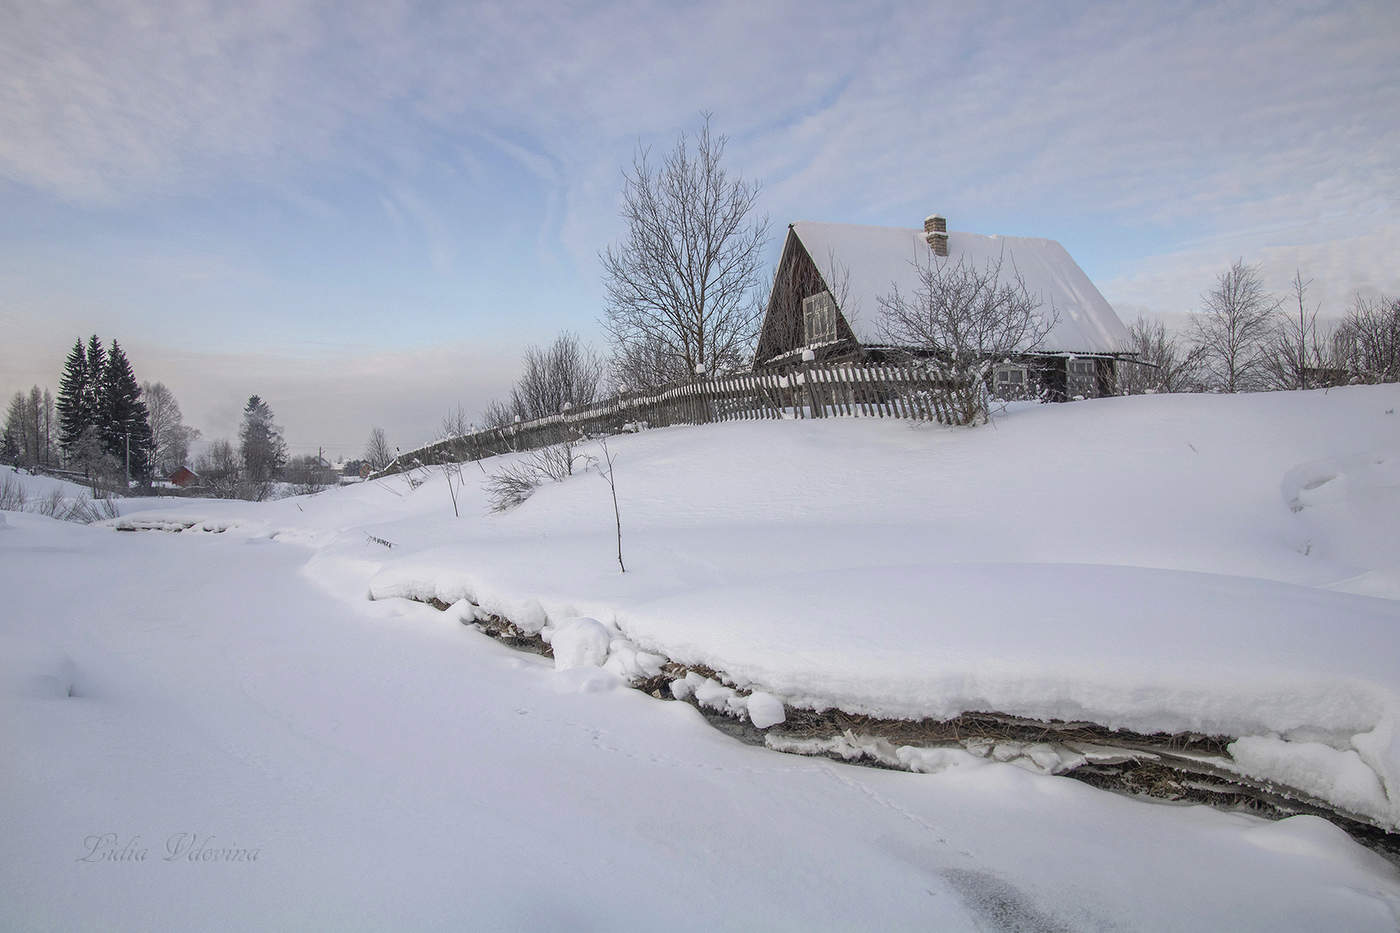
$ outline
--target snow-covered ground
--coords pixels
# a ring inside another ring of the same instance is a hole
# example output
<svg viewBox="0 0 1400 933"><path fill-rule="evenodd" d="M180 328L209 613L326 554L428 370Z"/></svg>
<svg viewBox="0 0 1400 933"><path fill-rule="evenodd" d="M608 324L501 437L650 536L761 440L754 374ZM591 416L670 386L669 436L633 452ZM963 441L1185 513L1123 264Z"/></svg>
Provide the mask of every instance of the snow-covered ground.
<svg viewBox="0 0 1400 933"><path fill-rule="evenodd" d="M40 502L49 497L56 496L68 501L90 497L90 488L61 478L40 474L33 474L5 465L0 465L0 488L20 489L26 500L26 510L33 511Z"/></svg>
<svg viewBox="0 0 1400 933"><path fill-rule="evenodd" d="M974 430L875 421L783 422L666 429L612 440L628 573L617 573L611 496L591 471L545 487L512 512L488 515L480 480L498 463L466 464L456 518L442 470L271 503L172 500L115 521L191 528L179 534L122 534L6 512L1 534L3 725L4 890L0 918L17 927L529 927L1115 929L1394 929L1400 922L1400 873L1315 816L1280 821L1132 799L948 749L916 756L921 774L868 770L741 745L708 727L692 707L623 689L616 674L650 653L717 670L759 697L757 720L777 703L912 718L974 711L1086 720L1121 729L1222 733L1241 772L1295 787L1383 826L1400 817L1400 388L1362 387L1324 393L1119 399L1019 409ZM488 611L559 640L561 666L510 650L455 621ZM456 603L446 615L396 596Z"/></svg>

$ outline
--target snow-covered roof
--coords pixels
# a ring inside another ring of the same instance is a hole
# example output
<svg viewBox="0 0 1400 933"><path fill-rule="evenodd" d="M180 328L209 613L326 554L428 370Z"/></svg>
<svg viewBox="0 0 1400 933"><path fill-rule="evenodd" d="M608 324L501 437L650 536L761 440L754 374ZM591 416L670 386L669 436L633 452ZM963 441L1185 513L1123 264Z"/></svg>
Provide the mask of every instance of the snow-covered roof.
<svg viewBox="0 0 1400 933"><path fill-rule="evenodd" d="M1004 277L1014 267L1022 276L1028 290L1058 311L1059 321L1038 350L1054 352L1109 353L1130 350L1129 334L1116 313L1060 243L1049 239L987 235L952 231L948 232L949 262L965 261L979 268L1004 256ZM848 276L848 293L840 309L861 343L879 343L879 299L897 289L910 297L918 291L918 267L935 259L921 229L804 222L791 225L830 288L837 290L841 272Z"/></svg>

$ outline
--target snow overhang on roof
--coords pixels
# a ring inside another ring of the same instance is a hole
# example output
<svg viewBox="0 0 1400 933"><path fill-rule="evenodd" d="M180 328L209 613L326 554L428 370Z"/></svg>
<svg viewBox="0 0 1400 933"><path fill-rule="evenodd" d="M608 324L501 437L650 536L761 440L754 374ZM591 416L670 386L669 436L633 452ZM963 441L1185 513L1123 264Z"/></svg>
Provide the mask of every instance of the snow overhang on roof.
<svg viewBox="0 0 1400 933"><path fill-rule="evenodd" d="M1019 270L1028 290L1057 311L1060 319L1038 350L1042 352L1119 353L1132 349L1128 333L1118 316L1070 255L1057 241L1038 238L993 236L954 231L948 233L949 263L968 262L980 269L1004 256L1003 276ZM902 295L913 297L919 289L918 268L935 260L921 229L799 222L791 226L838 300L841 278L847 281L846 299L839 307L858 339L864 344L879 343L880 298L888 296L896 287Z"/></svg>

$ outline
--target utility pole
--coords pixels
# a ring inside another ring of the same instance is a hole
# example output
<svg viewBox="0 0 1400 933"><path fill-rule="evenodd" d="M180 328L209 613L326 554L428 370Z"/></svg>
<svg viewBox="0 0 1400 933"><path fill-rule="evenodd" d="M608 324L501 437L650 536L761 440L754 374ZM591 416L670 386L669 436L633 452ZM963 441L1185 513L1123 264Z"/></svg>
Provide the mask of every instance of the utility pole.
<svg viewBox="0 0 1400 933"><path fill-rule="evenodd" d="M125 494L129 494L131 481L130 464L130 432L125 433L125 450L126 472L126 483L127 489Z"/></svg>

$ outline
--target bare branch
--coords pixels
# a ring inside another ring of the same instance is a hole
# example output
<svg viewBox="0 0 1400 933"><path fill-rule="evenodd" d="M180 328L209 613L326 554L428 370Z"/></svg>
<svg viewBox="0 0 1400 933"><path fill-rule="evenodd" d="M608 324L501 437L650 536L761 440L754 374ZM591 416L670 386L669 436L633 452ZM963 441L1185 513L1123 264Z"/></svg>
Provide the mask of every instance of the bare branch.
<svg viewBox="0 0 1400 933"><path fill-rule="evenodd" d="M985 373L993 361L1038 350L1059 319L1053 303L1046 309L1041 296L1031 294L1013 260L1008 271L1005 252L980 268L963 258L953 262L938 256L917 265L918 285L913 295L902 295L897 288L879 299L882 335L891 345L919 347L931 352L943 369L963 387L955 401L960 424L987 418L988 408Z"/></svg>
<svg viewBox="0 0 1400 933"><path fill-rule="evenodd" d="M762 308L753 298L768 230L767 217L753 219L760 186L729 176L722 165L727 138L711 134L708 114L691 150L691 140L683 133L658 167L652 164L648 150L638 149L631 170L624 172L622 215L628 227L623 241L600 254L607 298L602 323L612 342L613 381L632 386L657 384L688 376L701 363L712 373L743 365L756 339Z"/></svg>
<svg viewBox="0 0 1400 933"><path fill-rule="evenodd" d="M1353 300L1353 306L1338 329L1333 341L1335 360L1358 380L1369 382L1400 382L1400 298L1382 296L1375 299L1368 299L1357 293Z"/></svg>
<svg viewBox="0 0 1400 933"><path fill-rule="evenodd" d="M1266 292L1260 279L1257 267L1246 265L1241 258L1229 270L1219 275L1215 287L1202 296L1203 307L1193 320L1194 342L1200 353L1202 365L1207 378L1215 387L1230 393L1262 389L1268 385L1267 367L1268 345L1275 335L1275 315L1282 303Z"/></svg>

